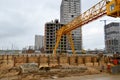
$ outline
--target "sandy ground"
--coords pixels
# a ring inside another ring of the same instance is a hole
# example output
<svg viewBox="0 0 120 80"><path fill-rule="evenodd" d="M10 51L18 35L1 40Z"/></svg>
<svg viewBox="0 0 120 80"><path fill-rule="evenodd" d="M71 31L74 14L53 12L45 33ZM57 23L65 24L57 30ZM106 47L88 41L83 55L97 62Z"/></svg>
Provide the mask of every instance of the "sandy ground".
<svg viewBox="0 0 120 80"><path fill-rule="evenodd" d="M114 75L103 73L102 74L88 75L81 76L77 76L73 77L75 76L70 77L60 78L56 79L58 78L54 79L54 80L120 80L120 75ZM44 79L47 80L53 80L53 79Z"/></svg>
<svg viewBox="0 0 120 80"><path fill-rule="evenodd" d="M13 65L12 64L13 62L11 61L10 60L8 65L6 61L1 61L0 68L0 80L120 80L120 75L112 75L105 73L101 72L103 73L100 73L99 69L97 69L93 67L88 67L87 70L86 70L83 72L81 72L77 70L78 71L74 70L76 71L64 72L66 71L62 72L61 71L59 72L55 72L57 71L51 72L41 73L37 74L39 73L36 74L32 73L21 75L17 74L20 72L17 70L13 70L9 71L12 67Z"/></svg>

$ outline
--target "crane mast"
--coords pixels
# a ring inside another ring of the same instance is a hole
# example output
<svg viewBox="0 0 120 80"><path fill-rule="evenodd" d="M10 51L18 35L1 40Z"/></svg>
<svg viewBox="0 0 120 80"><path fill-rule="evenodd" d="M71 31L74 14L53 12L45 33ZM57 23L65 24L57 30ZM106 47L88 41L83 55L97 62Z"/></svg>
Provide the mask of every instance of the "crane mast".
<svg viewBox="0 0 120 80"><path fill-rule="evenodd" d="M116 17L120 17L120 0L114 0L110 1L106 0L103 0L101 1L86 11L82 14L81 14L73 20L67 24L65 25L57 31L56 36L57 36L56 43L55 47L53 51L53 54L56 55L56 51L59 45L59 43L63 35L67 35L68 39L70 43L73 54L75 54L74 45L71 33L71 31L79 27L81 27L86 24L87 24L92 21L97 19L102 16L106 14L109 16Z"/></svg>

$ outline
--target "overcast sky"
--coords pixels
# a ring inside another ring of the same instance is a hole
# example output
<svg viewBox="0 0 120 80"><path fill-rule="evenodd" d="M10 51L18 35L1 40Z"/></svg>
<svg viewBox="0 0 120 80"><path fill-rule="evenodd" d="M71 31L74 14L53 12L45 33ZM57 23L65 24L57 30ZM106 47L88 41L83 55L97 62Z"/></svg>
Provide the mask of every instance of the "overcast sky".
<svg viewBox="0 0 120 80"><path fill-rule="evenodd" d="M60 5L62 0L0 0L0 49L11 49L12 47L16 49L22 49L22 48L30 45L34 45L34 41L35 35L44 35L44 25L45 23L55 19L59 19L60 15ZM91 23L84 26L83 27L83 47L86 49L92 49L96 48L100 49L104 48L104 31L103 26L104 24L98 20L92 22ZM95 4L101 0L82 0L82 12L83 12L88 9ZM102 19L110 19L112 18L106 17L100 18Z"/></svg>

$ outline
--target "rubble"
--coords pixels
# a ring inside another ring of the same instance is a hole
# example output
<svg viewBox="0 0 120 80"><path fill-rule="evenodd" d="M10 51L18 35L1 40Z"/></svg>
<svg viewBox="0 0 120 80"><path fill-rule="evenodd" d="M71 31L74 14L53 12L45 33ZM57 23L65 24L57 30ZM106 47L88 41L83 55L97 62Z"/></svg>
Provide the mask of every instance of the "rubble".
<svg viewBox="0 0 120 80"><path fill-rule="evenodd" d="M38 72L39 70L38 64L36 63L26 63L20 66L21 71L20 69L21 73L29 73Z"/></svg>
<svg viewBox="0 0 120 80"><path fill-rule="evenodd" d="M87 63L84 62L84 58L79 57L78 60L81 61L80 64L73 64L75 63L73 60L73 62L69 64L67 61L68 59L68 62L70 58L65 59L65 57L60 59L60 64L56 65L52 66L54 65L49 65L50 64L54 64L50 61L49 64L46 63L47 61L47 57L43 57L45 56L41 57L41 61L37 61L41 63L31 63L17 62L15 66L14 64L14 60L0 60L0 80L7 80L5 79L9 78L9 80L35 80L50 79L54 79L66 77L75 76L87 75L98 74L100 73L99 68L100 68L99 64L101 63L95 62L87 61L89 59L91 58L86 58L86 59Z"/></svg>

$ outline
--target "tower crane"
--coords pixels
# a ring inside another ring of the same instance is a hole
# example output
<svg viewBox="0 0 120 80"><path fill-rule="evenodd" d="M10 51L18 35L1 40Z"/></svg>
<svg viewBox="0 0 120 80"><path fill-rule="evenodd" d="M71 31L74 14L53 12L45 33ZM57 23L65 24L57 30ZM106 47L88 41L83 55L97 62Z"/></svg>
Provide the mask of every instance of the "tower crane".
<svg viewBox="0 0 120 80"><path fill-rule="evenodd" d="M86 24L88 24L88 23L101 17L104 15L105 15L113 17L117 18L115 17L120 17L120 0L110 0L112 1L107 0L103 0L99 2L95 5L83 13L81 14L77 17L67 24L63 26L57 31L56 35L57 37L55 47L53 51L53 55L56 55L56 51L59 45L59 43L63 35L67 35L68 39L70 43L70 44L73 54L75 54L74 44L73 41L71 33L71 31L79 27L81 27Z"/></svg>

